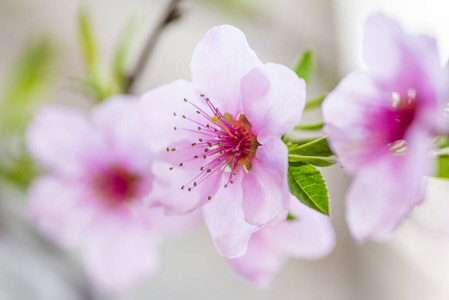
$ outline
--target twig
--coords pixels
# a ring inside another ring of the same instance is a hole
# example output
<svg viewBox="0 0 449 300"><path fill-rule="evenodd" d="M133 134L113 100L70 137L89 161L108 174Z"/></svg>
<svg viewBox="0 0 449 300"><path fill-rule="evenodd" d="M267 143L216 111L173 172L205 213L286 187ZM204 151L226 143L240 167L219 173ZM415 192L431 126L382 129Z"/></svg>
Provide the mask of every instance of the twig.
<svg viewBox="0 0 449 300"><path fill-rule="evenodd" d="M177 19L181 16L181 12L180 3L183 0L172 0L165 11L165 12L157 26L153 30L149 37L137 62L134 69L129 74L126 79L125 92L128 93L131 91L136 80L142 73L145 68L146 63L151 55L162 32L168 24Z"/></svg>

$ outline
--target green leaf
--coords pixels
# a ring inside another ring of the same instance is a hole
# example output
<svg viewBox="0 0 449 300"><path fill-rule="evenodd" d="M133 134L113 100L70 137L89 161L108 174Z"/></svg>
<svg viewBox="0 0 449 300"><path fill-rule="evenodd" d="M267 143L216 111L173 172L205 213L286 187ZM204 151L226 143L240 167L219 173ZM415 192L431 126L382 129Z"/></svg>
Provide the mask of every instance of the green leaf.
<svg viewBox="0 0 449 300"><path fill-rule="evenodd" d="M289 154L303 155L310 156L326 156L328 157L333 155L333 154L328 144L326 137L321 137L321 138L310 140L303 140L306 142L300 142L300 144L296 143L290 143L287 145L289 150Z"/></svg>
<svg viewBox="0 0 449 300"><path fill-rule="evenodd" d="M298 61L295 65L294 70L298 77L302 78L308 83L310 80L312 76L314 70L315 64L313 51L309 49L305 51L304 51Z"/></svg>
<svg viewBox="0 0 449 300"><path fill-rule="evenodd" d="M0 178L9 183L23 190L27 189L33 180L40 172L39 168L29 155L24 154L20 157L16 159L9 161L7 165L0 166Z"/></svg>
<svg viewBox="0 0 449 300"><path fill-rule="evenodd" d="M23 52L19 56L17 62L15 63L5 84L5 89L1 98L0 111L0 128L2 133L11 132L23 131L27 123L32 116L34 111L41 103L43 94L47 91L51 84L55 74L55 49L48 39L42 39L28 45Z"/></svg>
<svg viewBox="0 0 449 300"><path fill-rule="evenodd" d="M304 111L306 111L317 108L321 107L321 105L324 100L327 96L327 94L324 94L308 101L307 102L305 105Z"/></svg>
<svg viewBox="0 0 449 300"><path fill-rule="evenodd" d="M122 36L117 47L114 58L112 66L112 76L111 81L110 94L124 93L125 91L126 80L129 54L132 43L132 39L135 31L135 24L132 22L130 22L127 27Z"/></svg>
<svg viewBox="0 0 449 300"><path fill-rule="evenodd" d="M287 216L286 220L288 221L292 221L297 220L297 217L293 215L292 215L290 212Z"/></svg>
<svg viewBox="0 0 449 300"><path fill-rule="evenodd" d="M290 192L294 195L304 204L324 214L329 215L329 202L328 193L325 182L319 171L311 165L299 162L290 162L288 172L288 181Z"/></svg>
<svg viewBox="0 0 449 300"><path fill-rule="evenodd" d="M92 75L96 73L99 64L97 46L94 38L90 16L86 9L80 9L78 16L78 32L82 55L87 72Z"/></svg>
<svg viewBox="0 0 449 300"><path fill-rule="evenodd" d="M441 156L437 158L437 170L435 176L435 177L443 179L449 179L449 156Z"/></svg>
<svg viewBox="0 0 449 300"><path fill-rule="evenodd" d="M298 125L295 128L295 130L302 130L306 131L321 130L323 128L324 124L323 122L319 122L319 123L310 124Z"/></svg>
<svg viewBox="0 0 449 300"><path fill-rule="evenodd" d="M296 144L288 143L287 146L289 150L288 158L289 162L301 162L314 165L320 167L326 167L331 166L337 162L327 142L326 137L322 137L305 143L300 144Z"/></svg>

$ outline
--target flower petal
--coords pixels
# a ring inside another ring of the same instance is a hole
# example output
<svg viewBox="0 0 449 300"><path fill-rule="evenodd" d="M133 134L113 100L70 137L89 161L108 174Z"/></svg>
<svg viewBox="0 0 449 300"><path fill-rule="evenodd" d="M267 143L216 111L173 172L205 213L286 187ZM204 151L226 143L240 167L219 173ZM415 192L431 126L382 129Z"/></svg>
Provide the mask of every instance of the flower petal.
<svg viewBox="0 0 449 300"><path fill-rule="evenodd" d="M29 218L35 221L40 229L46 235L62 246L69 247L80 244L88 238L86 230L97 216L98 210L94 205L85 205L84 200L84 196L79 189L71 186L56 178L48 177L41 177L35 180L29 190L27 214Z"/></svg>
<svg viewBox="0 0 449 300"><path fill-rule="evenodd" d="M241 176L237 175L234 179L234 183L226 188L222 188L216 195L213 200L203 207L203 213L204 219L214 241L215 246L220 254L229 258L239 257L245 254L248 241L252 233L258 230L258 226L248 224L244 219L244 216L241 208L242 202Z"/></svg>
<svg viewBox="0 0 449 300"><path fill-rule="evenodd" d="M184 128L196 130L196 125L185 119L181 116L188 116L196 113L197 109L187 102L184 102L185 99L194 104L203 108L205 104L201 102L200 93L196 91L194 87L191 83L184 80L178 80L168 84L157 88L146 93L141 97L140 101L145 129L145 136L150 141L156 150L161 150L171 146L176 142L183 139L188 139L191 135L189 131L183 130Z"/></svg>
<svg viewBox="0 0 449 300"><path fill-rule="evenodd" d="M274 227L265 227L253 234L250 239L247 252L244 256L229 261L234 270L241 276L261 287L267 287L271 282L273 277L280 269L289 256L308 259L314 259L321 258L329 253L335 247L335 239L333 230L328 217L306 206L298 201L292 194L290 197L290 213L294 215L297 219L292 221L283 221Z"/></svg>
<svg viewBox="0 0 449 300"><path fill-rule="evenodd" d="M138 102L138 98L128 95L119 95L108 99L103 102L94 109L92 113L92 118L94 123L106 141L107 145L107 150L100 154L103 156L107 153L116 161L111 163L119 163L131 170L140 174L145 174L150 171L153 158L153 152L151 143L151 139L147 138L143 126L141 107Z"/></svg>
<svg viewBox="0 0 449 300"><path fill-rule="evenodd" d="M398 155L386 155L371 163L364 166L356 175L346 196L346 217L349 228L354 238L361 242L371 238L384 236L398 227L402 220L408 216L414 207L422 201L422 191L423 176L431 174L432 162L428 156L430 145L425 132L420 132L418 128L408 139L409 143L406 154L402 156Z"/></svg>
<svg viewBox="0 0 449 300"><path fill-rule="evenodd" d="M26 135L27 146L32 155L41 163L52 170L66 174L72 174L80 171L81 166L80 161L86 158L95 146L97 142L95 140L95 132L87 120L82 113L63 107L54 106L41 109L29 126Z"/></svg>
<svg viewBox="0 0 449 300"><path fill-rule="evenodd" d="M290 199L290 213L297 219L290 221L284 221L274 227L266 227L259 233L264 236L265 240L282 250L285 255L306 259L319 259L329 254L335 246L335 236L332 226L328 217L310 208L303 204L295 197L291 194Z"/></svg>
<svg viewBox="0 0 449 300"><path fill-rule="evenodd" d="M303 79L301 79L290 69L282 65L274 64L266 64L250 71L242 80L241 85L241 89L243 105L245 115L252 126L252 130L257 136L258 141L270 151L272 147L270 144L273 139L278 139L283 135L291 131L299 122L305 105L306 95L306 85Z"/></svg>
<svg viewBox="0 0 449 300"><path fill-rule="evenodd" d="M246 222L256 225L275 224L286 217L289 203L289 190L287 181L288 153L286 145L279 139L274 145L273 151L269 152L263 146L259 146L257 150L255 159L252 160L252 168L244 177L242 182L243 188L243 198L242 207Z"/></svg>
<svg viewBox="0 0 449 300"><path fill-rule="evenodd" d="M102 224L103 229L100 235L94 240L92 240L85 252L84 261L88 274L96 285L102 290L110 292L119 292L127 289L154 273L158 267L157 246L159 242L159 238L153 234L146 228L130 222L120 222L112 221L108 224Z"/></svg>
<svg viewBox="0 0 449 300"><path fill-rule="evenodd" d="M204 37L195 48L190 66L192 74L192 81L201 91L212 100L216 107L219 107L223 113L227 112L234 116L241 112L241 105L240 84L242 77L255 67L262 65L256 54L250 48L243 33L238 29L229 25L223 25L215 27L208 31Z"/></svg>

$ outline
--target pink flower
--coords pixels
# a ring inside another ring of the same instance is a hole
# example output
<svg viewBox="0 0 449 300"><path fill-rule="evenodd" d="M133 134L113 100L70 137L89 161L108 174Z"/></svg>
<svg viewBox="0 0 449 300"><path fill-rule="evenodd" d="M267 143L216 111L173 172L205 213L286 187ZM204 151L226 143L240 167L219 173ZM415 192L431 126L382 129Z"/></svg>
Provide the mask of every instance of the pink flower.
<svg viewBox="0 0 449 300"><path fill-rule="evenodd" d="M156 249L162 238L183 232L198 223L198 215L191 215L169 218L164 216L162 209L158 208L149 209L140 199L151 191L153 179L151 168L154 155L149 140L145 139L140 125L138 100L125 96L119 96L97 106L89 118L77 111L63 107L48 107L41 110L29 127L27 134L28 147L31 153L50 173L35 180L29 192L29 215L46 235L62 246L82 248L84 261L88 273L92 279L101 289L109 291L122 291L155 272L158 264Z"/></svg>
<svg viewBox="0 0 449 300"><path fill-rule="evenodd" d="M348 75L327 98L323 105L324 130L328 137L330 144L346 171L355 177L346 198L347 220L352 235L360 241L387 234L394 230L421 200L421 185L423 176L431 174L433 165L429 155L431 144L430 139L439 125L442 108L447 102L445 79L440 63L435 40L425 36L415 36L406 34L397 23L379 14L371 17L366 21L363 54L368 70Z"/></svg>
<svg viewBox="0 0 449 300"><path fill-rule="evenodd" d="M265 227L252 235L249 241L247 252L244 256L229 260L232 267L239 275L260 287L267 287L271 282L273 277L280 269L289 257L308 259L319 259L329 254L333 249L335 245L335 239L333 230L328 217L306 206L298 201L295 196L290 196L290 214L297 219L280 222L276 227Z"/></svg>
<svg viewBox="0 0 449 300"><path fill-rule="evenodd" d="M156 182L159 197L148 200L152 206L163 206L169 214L182 214L207 204L204 211L206 221L219 252L228 257L236 257L244 254L250 234L266 224L273 225L286 218L289 201L289 191L287 181L287 148L281 140L282 135L289 132L299 122L305 102L305 82L286 66L274 64L262 64L248 45L243 33L232 26L224 25L211 29L195 48L191 64L193 83L179 80L146 93L141 100L148 125L148 138L164 151L155 167L155 172L162 182Z"/></svg>

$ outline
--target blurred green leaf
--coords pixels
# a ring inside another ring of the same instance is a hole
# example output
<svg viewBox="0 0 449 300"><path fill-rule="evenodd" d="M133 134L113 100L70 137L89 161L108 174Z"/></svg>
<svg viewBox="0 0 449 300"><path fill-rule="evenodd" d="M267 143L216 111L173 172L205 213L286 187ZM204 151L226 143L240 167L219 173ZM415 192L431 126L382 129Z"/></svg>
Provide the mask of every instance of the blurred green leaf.
<svg viewBox="0 0 449 300"><path fill-rule="evenodd" d="M288 221L292 221L297 220L297 217L293 215L292 215L290 212L287 216L286 220Z"/></svg>
<svg viewBox="0 0 449 300"><path fill-rule="evenodd" d="M304 204L324 214L329 215L329 199L326 184L320 172L312 165L299 162L290 162L288 170L288 181L290 192L300 200Z"/></svg>
<svg viewBox="0 0 449 300"><path fill-rule="evenodd" d="M78 31L81 51L86 69L89 74L93 75L97 73L97 69L99 64L97 46L95 41L93 32L92 27L90 15L86 9L80 9L78 16Z"/></svg>
<svg viewBox="0 0 449 300"><path fill-rule="evenodd" d="M298 61L295 65L294 70L298 77L302 78L308 83L312 77L314 70L315 64L313 51L309 49L305 51L304 51Z"/></svg>
<svg viewBox="0 0 449 300"><path fill-rule="evenodd" d="M0 178L9 183L15 186L20 189L24 190L28 188L32 181L39 173L39 168L36 164L32 159L32 158L25 154L22 154L19 159L10 160L7 165L0 165Z"/></svg>
<svg viewBox="0 0 449 300"><path fill-rule="evenodd" d="M449 181L449 156L441 156L437 158L437 168L436 173L434 176L441 179L448 179Z"/></svg>
<svg viewBox="0 0 449 300"><path fill-rule="evenodd" d="M127 27L120 40L117 47L112 67L112 80L110 90L111 90L110 94L124 93L125 91L126 80L127 72L127 65L130 51L132 43L132 39L135 31L135 26L133 22L130 22Z"/></svg>
<svg viewBox="0 0 449 300"><path fill-rule="evenodd" d="M304 111L306 111L317 108L321 107L321 105L324 100L327 96L327 94L323 94L315 98L308 101L307 101L305 106Z"/></svg>
<svg viewBox="0 0 449 300"><path fill-rule="evenodd" d="M321 130L323 128L324 124L323 122L318 122L320 123L308 124L301 124L296 126L295 129L297 130L312 131L317 130Z"/></svg>
<svg viewBox="0 0 449 300"><path fill-rule="evenodd" d="M54 62L55 54L55 50L52 44L45 38L26 47L25 51L19 55L17 62L14 64L9 77L5 85L5 90L2 97L0 107L0 128L2 133L23 131L34 111L41 103L40 97L50 86L55 74Z"/></svg>

